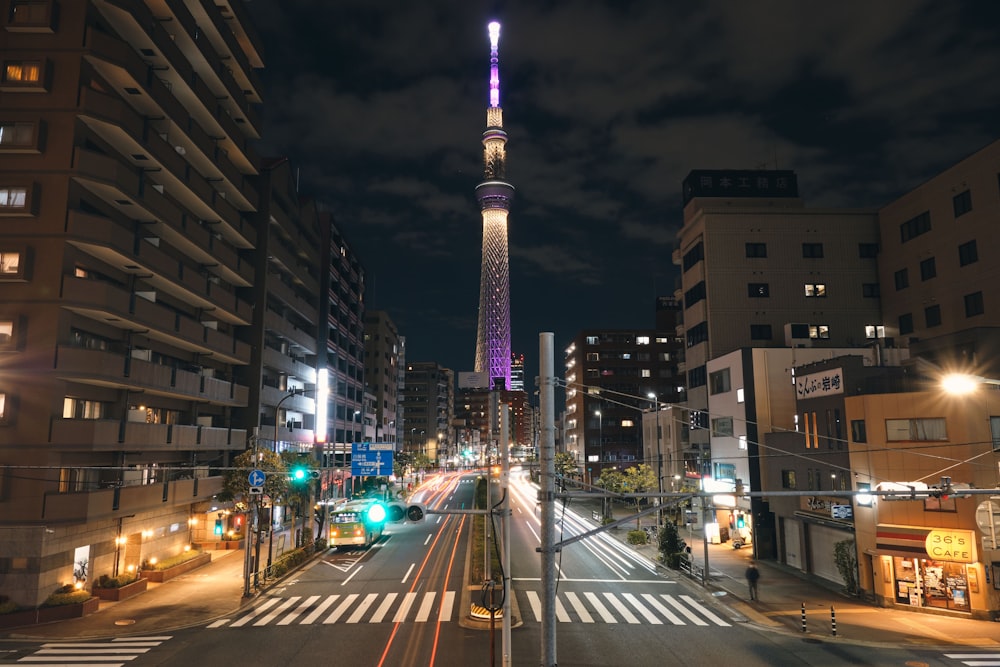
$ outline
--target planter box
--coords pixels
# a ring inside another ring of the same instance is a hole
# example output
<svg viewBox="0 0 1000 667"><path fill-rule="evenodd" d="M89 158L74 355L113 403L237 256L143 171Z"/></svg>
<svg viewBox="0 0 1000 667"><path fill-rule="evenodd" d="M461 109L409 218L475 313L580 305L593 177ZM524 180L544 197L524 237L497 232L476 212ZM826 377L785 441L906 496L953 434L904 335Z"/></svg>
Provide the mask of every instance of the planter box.
<svg viewBox="0 0 1000 667"><path fill-rule="evenodd" d="M197 545L199 549L207 551L216 550L237 550L243 548L243 539L239 540L230 540L214 542L198 542Z"/></svg>
<svg viewBox="0 0 1000 667"><path fill-rule="evenodd" d="M0 615L0 628L7 628L44 623L82 617L97 611L99 607L100 599L95 596L84 602L54 607L44 607Z"/></svg>
<svg viewBox="0 0 1000 667"><path fill-rule="evenodd" d="M121 601L132 597L146 591L148 582L146 578L141 578L131 583L117 588L105 588L93 587L92 593L102 600L111 601Z"/></svg>
<svg viewBox="0 0 1000 667"><path fill-rule="evenodd" d="M185 562L167 569L161 570L141 570L141 576L151 582L162 583L180 575L207 564L211 561L211 554L205 553Z"/></svg>

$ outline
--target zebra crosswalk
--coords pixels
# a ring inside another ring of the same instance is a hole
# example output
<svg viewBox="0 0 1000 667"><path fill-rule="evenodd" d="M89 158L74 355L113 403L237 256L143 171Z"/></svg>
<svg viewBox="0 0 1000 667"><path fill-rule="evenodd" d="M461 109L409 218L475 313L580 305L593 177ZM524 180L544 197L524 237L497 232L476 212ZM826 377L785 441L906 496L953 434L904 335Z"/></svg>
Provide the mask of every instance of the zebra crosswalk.
<svg viewBox="0 0 1000 667"><path fill-rule="evenodd" d="M225 628L326 624L357 624L451 622L457 620L455 605L456 592L448 591L440 595L432 590L427 592L313 595L309 596L272 597L235 617L216 620L208 628ZM582 592L561 592L556 599L556 618L561 623L583 623L715 626L731 625L692 596L645 593ZM518 600L525 622L542 622L542 599L537 592L517 590Z"/></svg>
<svg viewBox="0 0 1000 667"><path fill-rule="evenodd" d="M1000 652L983 652L981 653L945 653L944 657L956 660L969 667L1000 667Z"/></svg>
<svg viewBox="0 0 1000 667"><path fill-rule="evenodd" d="M610 624L616 623L661 625L665 622L673 625L718 626L729 626L730 624L689 595L675 595L645 593L641 594L605 592L601 594L586 592L581 595L574 592L564 592L556 597L556 622L565 623L575 622L592 623L600 622ZM526 591L525 595L535 620L540 622L542 617L541 599L536 591Z"/></svg>
<svg viewBox="0 0 1000 667"><path fill-rule="evenodd" d="M171 636L147 636L122 638L105 641L58 642L43 643L36 651L12 661L0 660L0 664L11 664L30 665L34 667L64 667L81 664L99 664L103 667L124 667L128 661L133 660L155 648L171 638Z"/></svg>

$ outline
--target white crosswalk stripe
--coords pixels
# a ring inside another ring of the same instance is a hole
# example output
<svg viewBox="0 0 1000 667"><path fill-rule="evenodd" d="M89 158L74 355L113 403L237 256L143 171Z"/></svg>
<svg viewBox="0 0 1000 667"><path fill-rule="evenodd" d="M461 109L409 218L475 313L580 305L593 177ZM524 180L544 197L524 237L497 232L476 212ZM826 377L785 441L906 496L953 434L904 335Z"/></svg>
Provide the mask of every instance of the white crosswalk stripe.
<svg viewBox="0 0 1000 667"><path fill-rule="evenodd" d="M994 652L990 653L946 653L943 657L961 661L961 663L970 667L1000 667L1000 653Z"/></svg>
<svg viewBox="0 0 1000 667"><path fill-rule="evenodd" d="M395 592L384 594L376 593L320 596L315 594L303 600L302 596L276 597L264 601L256 607L235 618L219 619L208 625L209 629L213 628L274 625L278 626L345 623L350 624L366 624L413 622L421 623L453 621L456 592L448 591L439 596L437 592L430 591L422 593L411 592L401 595Z"/></svg>
<svg viewBox="0 0 1000 667"><path fill-rule="evenodd" d="M426 592L349 594L278 597L268 599L237 617L217 620L206 627L211 628L275 625L279 626L344 623L357 624L450 622L456 620L456 591ZM581 592L560 592L556 597L555 619L560 623L656 625L729 626L727 622L692 596L645 593ZM542 606L539 592L531 590L517 591L518 599L529 611L522 614L526 621L541 622Z"/></svg>
<svg viewBox="0 0 1000 667"><path fill-rule="evenodd" d="M152 650L171 638L171 636L148 636L116 639L107 641L59 642L44 643L32 653L13 661L0 660L0 664L21 664L36 667L71 667L75 665L100 665L104 667L124 667L128 662Z"/></svg>
<svg viewBox="0 0 1000 667"><path fill-rule="evenodd" d="M562 592L556 596L556 620L561 623L578 622L588 624L599 622L614 624L618 623L660 625L666 622L673 625L718 626L726 627L730 624L689 595L674 596L665 594L656 595L648 593L642 594L605 592L601 594L586 592L579 594L575 592ZM542 613L541 599L538 592L530 590L523 592L530 614L524 614L527 620L541 621Z"/></svg>

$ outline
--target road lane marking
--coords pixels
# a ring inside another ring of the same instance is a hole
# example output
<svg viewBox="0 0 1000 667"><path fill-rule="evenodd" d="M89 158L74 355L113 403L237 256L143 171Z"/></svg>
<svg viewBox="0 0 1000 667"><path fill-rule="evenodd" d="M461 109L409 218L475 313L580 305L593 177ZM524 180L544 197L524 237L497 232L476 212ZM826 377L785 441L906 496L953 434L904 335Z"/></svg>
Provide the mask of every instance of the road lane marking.
<svg viewBox="0 0 1000 667"><path fill-rule="evenodd" d="M296 610L291 612L276 624L279 625L287 625L292 623L301 613L307 609L322 596L317 595L308 597Z"/></svg>
<svg viewBox="0 0 1000 667"><path fill-rule="evenodd" d="M340 616L347 610L360 595L358 594L349 594L344 600L323 622L323 624L330 624L335 623Z"/></svg>
<svg viewBox="0 0 1000 667"><path fill-rule="evenodd" d="M330 606L340 597L339 594L329 596L312 612L299 623L305 625L311 624L321 616L326 610Z"/></svg>
<svg viewBox="0 0 1000 667"><path fill-rule="evenodd" d="M593 623L594 619L575 592L567 592L565 595L574 609L574 610L584 623Z"/></svg>
<svg viewBox="0 0 1000 667"><path fill-rule="evenodd" d="M346 621L349 624L354 624L359 622L367 612L371 606L380 595L377 593L369 593Z"/></svg>
<svg viewBox="0 0 1000 667"><path fill-rule="evenodd" d="M395 591L386 595L386 598L378 608L369 622L374 623L380 623L384 619L398 594Z"/></svg>

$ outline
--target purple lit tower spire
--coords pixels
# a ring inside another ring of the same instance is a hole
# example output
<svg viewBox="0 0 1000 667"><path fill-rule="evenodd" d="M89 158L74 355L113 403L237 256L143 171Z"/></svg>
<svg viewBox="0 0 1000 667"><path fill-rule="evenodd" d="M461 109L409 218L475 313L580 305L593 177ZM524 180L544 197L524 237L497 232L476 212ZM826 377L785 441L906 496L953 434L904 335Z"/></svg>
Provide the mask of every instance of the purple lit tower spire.
<svg viewBox="0 0 1000 667"><path fill-rule="evenodd" d="M507 216L515 188L505 180L507 133L503 130L502 113L499 97L498 48L500 24L495 21L488 25L491 48L489 104L487 111L487 126L482 139L484 150L484 179L476 188L476 195L481 207L483 224L481 280L475 371L488 374L491 388L495 387L498 379L502 379L504 389L510 389L511 377L511 350Z"/></svg>

